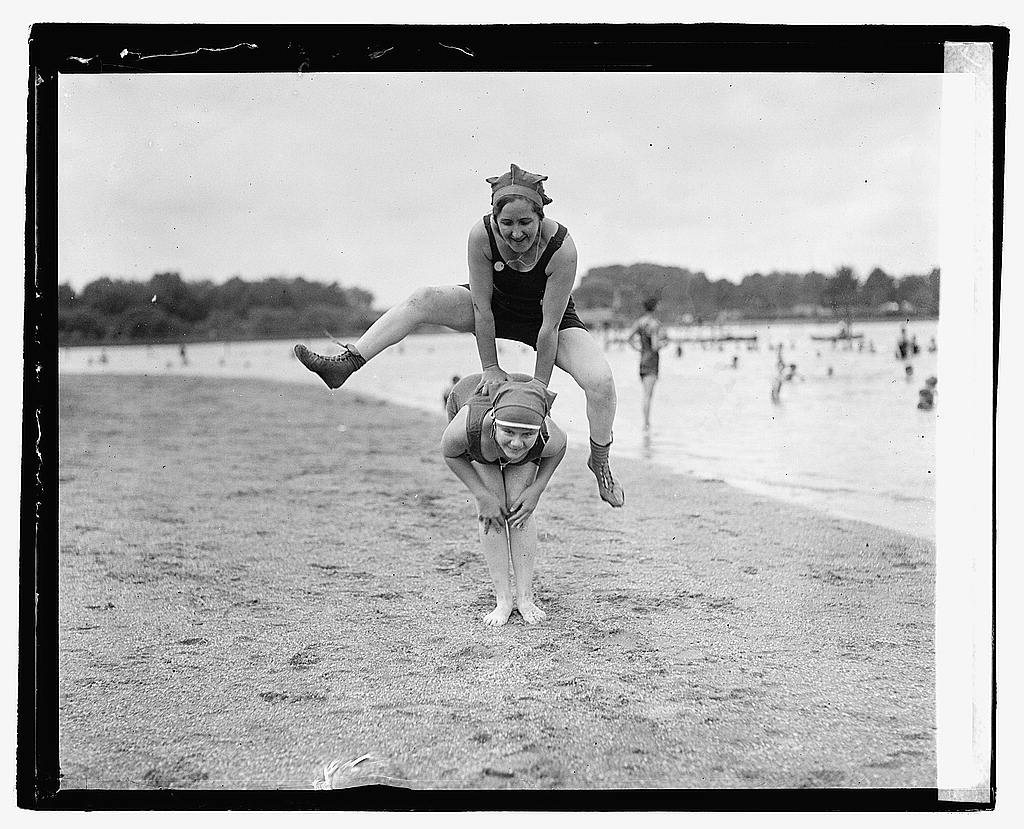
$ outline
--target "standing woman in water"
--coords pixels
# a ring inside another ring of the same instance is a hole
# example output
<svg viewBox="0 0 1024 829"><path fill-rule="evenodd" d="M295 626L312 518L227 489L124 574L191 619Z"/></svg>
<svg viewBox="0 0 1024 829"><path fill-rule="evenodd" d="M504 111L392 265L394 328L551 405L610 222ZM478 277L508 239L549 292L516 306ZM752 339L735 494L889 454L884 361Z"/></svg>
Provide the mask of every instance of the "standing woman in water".
<svg viewBox="0 0 1024 829"><path fill-rule="evenodd" d="M644 314L636 321L626 341L640 352L639 375L643 389L642 398L642 414L644 431L650 430L650 414L654 388L659 373L660 351L667 341L659 320L653 315L659 301L654 297L643 300Z"/></svg>
<svg viewBox="0 0 1024 829"><path fill-rule="evenodd" d="M331 388L339 388L351 374L386 348L398 343L421 324L435 324L475 335L483 373L478 390L488 394L510 378L498 363L495 337L523 342L537 350L533 382L547 388L554 365L567 372L585 392L590 433L590 456L587 464L596 477L601 498L615 508L624 505L624 492L612 475L609 459L617 397L611 370L599 346L576 313L570 293L576 278L577 252L566 227L544 215L544 207L552 201L544 192L546 176L530 173L513 164L505 174L486 179L491 186L491 210L470 230L468 246L469 284L423 287L386 312L352 345L336 356L321 356L300 344L295 347L296 357Z"/></svg>

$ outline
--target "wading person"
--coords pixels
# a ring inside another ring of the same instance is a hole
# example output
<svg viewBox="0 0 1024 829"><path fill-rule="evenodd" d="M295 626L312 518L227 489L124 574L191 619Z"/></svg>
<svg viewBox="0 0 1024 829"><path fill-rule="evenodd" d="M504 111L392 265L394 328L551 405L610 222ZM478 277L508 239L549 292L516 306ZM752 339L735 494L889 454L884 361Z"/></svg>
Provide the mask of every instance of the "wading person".
<svg viewBox="0 0 1024 829"><path fill-rule="evenodd" d="M650 412L654 389L658 378L660 357L659 352L667 341L660 323L654 315L657 305L657 299L647 298L643 304L645 313L636 321L626 341L640 352L639 363L639 374L643 389L642 396L642 406L643 428L646 432L650 427Z"/></svg>
<svg viewBox="0 0 1024 829"><path fill-rule="evenodd" d="M533 578L537 546L537 531L533 516L543 492L566 451L566 434L547 416L554 395L534 382L526 375L512 375L512 379L497 386L491 394L476 391L483 376L475 374L462 379L448 396L447 413L450 421L442 436L441 451L448 466L476 499L481 548L494 586L496 607L483 618L491 626L505 625L514 607L528 624L535 624L547 615L536 604L533 593ZM514 576L514 586L509 573L510 557Z"/></svg>
<svg viewBox="0 0 1024 829"><path fill-rule="evenodd" d="M570 293L576 277L577 252L566 227L544 215L544 206L552 201L544 192L543 182L547 177L527 172L513 164L506 174L486 179L491 186L491 209L470 231L468 243L469 284L424 287L385 313L355 342L338 355L322 357L300 344L295 347L296 357L331 388L339 388L353 372L422 324L434 324L475 334L482 369L479 390L492 391L510 377L498 364L495 337L527 343L537 351L532 382L540 389L547 388L554 365L567 372L585 392L590 435L589 467L596 477L601 498L616 508L624 505L624 492L614 478L608 461L617 399L612 372L597 342L577 315Z"/></svg>

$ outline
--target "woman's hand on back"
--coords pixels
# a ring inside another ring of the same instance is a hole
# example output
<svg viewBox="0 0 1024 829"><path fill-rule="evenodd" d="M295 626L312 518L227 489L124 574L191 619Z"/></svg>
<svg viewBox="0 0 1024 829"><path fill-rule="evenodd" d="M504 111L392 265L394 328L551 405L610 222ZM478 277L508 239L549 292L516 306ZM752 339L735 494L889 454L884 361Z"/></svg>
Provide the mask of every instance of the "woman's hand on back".
<svg viewBox="0 0 1024 829"><path fill-rule="evenodd" d="M481 379L474 393L483 393L492 396L497 387L510 379L509 374L499 367L494 366L483 370Z"/></svg>

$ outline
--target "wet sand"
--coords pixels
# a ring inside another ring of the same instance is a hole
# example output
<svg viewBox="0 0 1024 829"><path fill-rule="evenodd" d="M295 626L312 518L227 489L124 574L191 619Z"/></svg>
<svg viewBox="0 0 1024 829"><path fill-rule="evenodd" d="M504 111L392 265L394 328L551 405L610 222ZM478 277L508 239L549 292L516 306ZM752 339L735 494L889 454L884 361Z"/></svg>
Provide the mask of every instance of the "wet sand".
<svg viewBox="0 0 1024 829"><path fill-rule="evenodd" d="M418 788L934 787L933 545L925 540L750 495L715 481L678 476L618 457L612 464L627 493L626 509L613 510L599 500L583 447L572 445L539 507L537 598L548 619L528 627L515 612L505 628L489 629L480 619L493 605L471 499L437 454L444 418L324 388L262 382L170 377L61 376L59 495L60 757L64 788L307 788L327 761L371 757L338 777L341 785L381 782Z"/></svg>

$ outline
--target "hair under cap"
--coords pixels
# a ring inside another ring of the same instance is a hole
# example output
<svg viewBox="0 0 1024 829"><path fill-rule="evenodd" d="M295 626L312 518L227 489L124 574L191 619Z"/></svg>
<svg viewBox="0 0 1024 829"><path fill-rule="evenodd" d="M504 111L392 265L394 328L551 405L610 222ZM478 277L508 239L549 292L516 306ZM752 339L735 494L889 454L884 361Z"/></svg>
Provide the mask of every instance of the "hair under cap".
<svg viewBox="0 0 1024 829"><path fill-rule="evenodd" d="M550 401L554 396L550 392L546 393L532 384L511 380L502 384L493 394L491 410L496 422L527 428L539 428L550 411Z"/></svg>
<svg viewBox="0 0 1024 829"><path fill-rule="evenodd" d="M509 166L511 171L500 176L490 177L485 180L491 185L492 193L492 205L496 203L499 198L506 195L515 195L525 197L542 207L553 200L545 195L542 182L547 180L547 176L531 173L522 169L513 163Z"/></svg>

